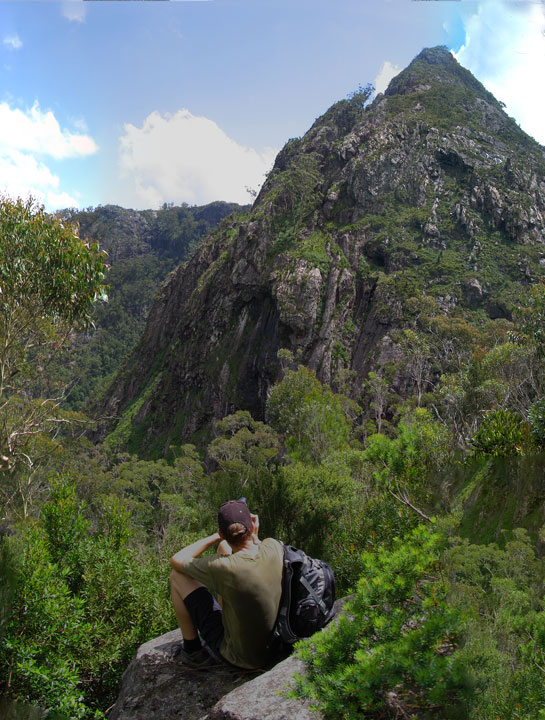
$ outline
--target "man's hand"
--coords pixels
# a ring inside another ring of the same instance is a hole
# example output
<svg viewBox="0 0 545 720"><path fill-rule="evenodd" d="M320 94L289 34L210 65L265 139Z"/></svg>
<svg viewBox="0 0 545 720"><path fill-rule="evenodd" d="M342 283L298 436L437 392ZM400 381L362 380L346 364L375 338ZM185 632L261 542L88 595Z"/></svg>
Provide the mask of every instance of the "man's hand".
<svg viewBox="0 0 545 720"><path fill-rule="evenodd" d="M182 568L182 564L188 562L193 558L197 557L210 547L218 543L221 539L220 534L217 532L207 537L200 539L179 551L175 555L170 558L170 563L174 569L179 572L183 572Z"/></svg>
<svg viewBox="0 0 545 720"><path fill-rule="evenodd" d="M258 536L259 530L259 519L257 514L251 514L250 515L252 523L251 530L251 534L252 540L256 545L260 543Z"/></svg>

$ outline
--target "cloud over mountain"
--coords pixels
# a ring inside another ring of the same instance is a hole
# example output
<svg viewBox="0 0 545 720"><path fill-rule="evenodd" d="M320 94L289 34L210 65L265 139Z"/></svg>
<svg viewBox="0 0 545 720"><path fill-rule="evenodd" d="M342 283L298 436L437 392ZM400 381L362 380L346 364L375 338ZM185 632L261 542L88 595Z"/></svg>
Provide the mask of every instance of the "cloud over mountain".
<svg viewBox="0 0 545 720"><path fill-rule="evenodd" d="M122 204L134 207L157 207L164 202L187 202L191 204L203 204L221 198L227 201L246 203L250 200L246 187L256 189L262 184L265 174L272 166L277 151L269 147L261 151L241 145L231 138L212 120L194 115L187 109L181 109L175 113L162 115L156 111L152 112L139 128L130 123L125 124L119 147L120 174L124 182L118 192L118 201Z"/></svg>
<svg viewBox="0 0 545 720"><path fill-rule="evenodd" d="M391 79L397 75L401 71L400 67L386 60L383 64L378 74L375 79L374 83L377 94L385 91Z"/></svg>

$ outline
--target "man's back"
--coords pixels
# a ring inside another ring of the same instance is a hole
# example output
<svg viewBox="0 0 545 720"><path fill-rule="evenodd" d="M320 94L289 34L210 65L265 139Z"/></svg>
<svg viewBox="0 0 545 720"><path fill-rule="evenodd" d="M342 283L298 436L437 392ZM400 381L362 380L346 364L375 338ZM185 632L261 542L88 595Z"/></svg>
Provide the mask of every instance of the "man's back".
<svg viewBox="0 0 545 720"><path fill-rule="evenodd" d="M263 667L272 659L273 649L270 645L280 599L283 559L282 546L275 539L267 538L253 549L236 552L228 556L212 556L195 558L183 566L183 572L202 583L223 597L223 622L225 634L220 653L230 662L241 667L254 668Z"/></svg>

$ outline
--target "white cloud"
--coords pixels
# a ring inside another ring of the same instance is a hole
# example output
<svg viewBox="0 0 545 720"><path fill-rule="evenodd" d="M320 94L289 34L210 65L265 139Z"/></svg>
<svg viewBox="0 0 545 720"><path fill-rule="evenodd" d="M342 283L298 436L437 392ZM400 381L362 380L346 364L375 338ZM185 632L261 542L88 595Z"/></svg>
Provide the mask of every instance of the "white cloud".
<svg viewBox="0 0 545 720"><path fill-rule="evenodd" d="M18 50L22 48L23 44L20 38L16 32L15 34L9 35L4 36L3 40L3 44L12 49Z"/></svg>
<svg viewBox="0 0 545 720"><path fill-rule="evenodd" d="M508 114L514 117L523 129L541 143L545 145L545 127L543 120L545 113L545 95L540 91L545 73L545 10L542 4L490 0L478 4L473 12L468 12L464 19L465 29L465 42L455 55L461 64L473 72L476 76L495 97L505 103Z"/></svg>
<svg viewBox="0 0 545 720"><path fill-rule="evenodd" d="M0 107L0 153L5 149L15 149L48 155L56 159L89 155L95 153L98 149L92 138L85 134L73 133L61 129L59 124L52 111L42 111L36 102L32 108L25 111L10 107L7 102L1 102Z"/></svg>
<svg viewBox="0 0 545 720"><path fill-rule="evenodd" d="M86 16L86 8L83 0L65 0L61 6L61 11L63 16L70 21L83 23Z"/></svg>
<svg viewBox="0 0 545 720"><path fill-rule="evenodd" d="M197 117L186 109L182 109L173 114L162 115L155 111L148 116L140 128L130 124L124 125L124 132L120 139L120 171L124 181L118 192L118 202L127 206L142 208L157 207L164 202L187 202L191 204L201 204L216 200L222 200L246 203L250 200L246 187L257 189L263 182L265 173L271 168L277 151L268 147L262 152L241 145L232 139L213 121L205 117Z"/></svg>
<svg viewBox="0 0 545 720"><path fill-rule="evenodd" d="M39 161L32 155L13 150L0 152L0 191L14 198L32 196L45 204L48 210L54 210L63 207L71 207L79 205L78 201L67 193L58 190L60 182L58 176L54 175L46 165Z"/></svg>
<svg viewBox="0 0 545 720"><path fill-rule="evenodd" d="M78 117L70 117L69 120L72 125L78 130L84 133L87 133L89 128L84 118L80 116Z"/></svg>
<svg viewBox="0 0 545 720"><path fill-rule="evenodd" d="M0 104L0 190L13 197L32 195L44 203L50 211L59 207L78 206L78 202L73 195L60 188L60 179L45 163L44 158L50 157L59 160L90 155L98 149L92 138L87 135L62 130L52 111L42 111L37 103L30 109L25 111L11 107L6 101Z"/></svg>
<svg viewBox="0 0 545 720"><path fill-rule="evenodd" d="M401 68L387 60L383 64L374 82L377 94L385 91L391 79L401 72Z"/></svg>

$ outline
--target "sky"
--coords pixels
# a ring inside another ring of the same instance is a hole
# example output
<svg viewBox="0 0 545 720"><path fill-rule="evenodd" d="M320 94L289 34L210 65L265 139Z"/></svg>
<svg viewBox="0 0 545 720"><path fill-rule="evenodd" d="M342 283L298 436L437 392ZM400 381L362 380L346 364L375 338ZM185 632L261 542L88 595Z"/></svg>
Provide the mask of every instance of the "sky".
<svg viewBox="0 0 545 720"><path fill-rule="evenodd" d="M14 197L32 195L51 211L66 207L82 208L113 203L137 209L158 208L164 203L199 205L216 200L248 203L274 162L274 157L289 138L301 136L330 105L370 81L379 91L425 47L444 45L502 102L524 130L545 145L545 95L542 91L545 68L545 3L541 0L175 0L114 1L106 0L0 0L0 191Z"/></svg>

